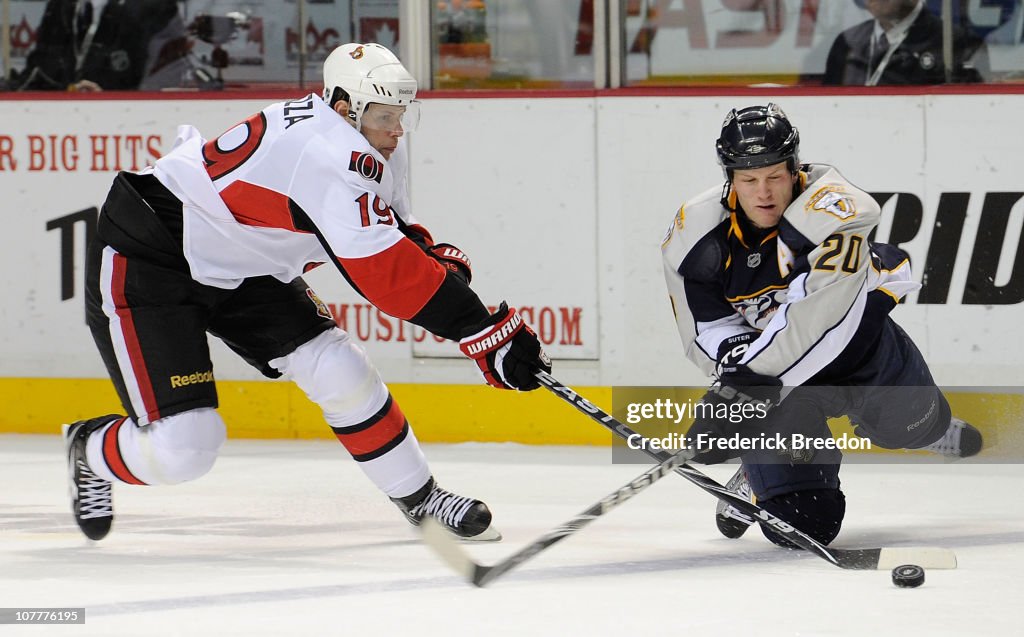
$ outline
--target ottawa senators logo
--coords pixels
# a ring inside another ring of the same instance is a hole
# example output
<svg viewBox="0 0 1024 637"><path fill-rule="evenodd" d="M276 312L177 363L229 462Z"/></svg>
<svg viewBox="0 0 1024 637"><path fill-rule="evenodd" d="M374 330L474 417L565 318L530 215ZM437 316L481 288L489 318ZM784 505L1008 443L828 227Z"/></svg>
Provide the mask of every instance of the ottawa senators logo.
<svg viewBox="0 0 1024 637"><path fill-rule="evenodd" d="M384 167L382 163L369 153L361 153L358 151L352 151L350 159L349 170L355 172L368 181L374 181L381 184L383 171Z"/></svg>
<svg viewBox="0 0 1024 637"><path fill-rule="evenodd" d="M317 309L317 314L322 317L328 319L335 320L328 307L311 288L306 288L306 296L313 302Z"/></svg>
<svg viewBox="0 0 1024 637"><path fill-rule="evenodd" d="M364 55L364 47L361 45L359 45L351 52L349 54L352 59L357 60L361 59Z"/></svg>

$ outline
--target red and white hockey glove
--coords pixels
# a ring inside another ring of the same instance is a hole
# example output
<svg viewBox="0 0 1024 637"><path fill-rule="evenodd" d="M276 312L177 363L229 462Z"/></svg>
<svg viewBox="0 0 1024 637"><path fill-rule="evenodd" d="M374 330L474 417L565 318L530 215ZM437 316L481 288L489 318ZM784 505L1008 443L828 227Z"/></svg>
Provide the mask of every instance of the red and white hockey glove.
<svg viewBox="0 0 1024 637"><path fill-rule="evenodd" d="M472 277L471 261L465 253L455 246L447 243L439 243L428 248L428 253L443 266L455 274L468 285L471 281Z"/></svg>
<svg viewBox="0 0 1024 637"><path fill-rule="evenodd" d="M551 363L533 330L526 326L517 312L503 301L498 310L479 325L466 329L460 343L461 352L476 362L488 384L498 388L530 391L540 386L534 375L538 370L551 371Z"/></svg>

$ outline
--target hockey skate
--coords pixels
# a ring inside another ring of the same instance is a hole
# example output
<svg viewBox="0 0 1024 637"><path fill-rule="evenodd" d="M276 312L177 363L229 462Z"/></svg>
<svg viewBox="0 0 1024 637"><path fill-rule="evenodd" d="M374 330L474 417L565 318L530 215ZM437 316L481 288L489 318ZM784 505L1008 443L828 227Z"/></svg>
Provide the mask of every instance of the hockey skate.
<svg viewBox="0 0 1024 637"><path fill-rule="evenodd" d="M734 539L741 537L753 523L753 518L722 500L719 500L716 509L716 525L721 534L727 538ZM753 502L752 492L742 465L725 485L728 490L747 500Z"/></svg>
<svg viewBox="0 0 1024 637"><path fill-rule="evenodd" d="M419 526L425 515L433 518L452 534L463 540L470 541L499 541L502 535L491 525L492 515L486 504L481 501L449 492L437 486L432 476L429 481L417 492L404 498L391 498L413 526Z"/></svg>
<svg viewBox="0 0 1024 637"><path fill-rule="evenodd" d="M102 540L109 532L113 521L112 500L112 483L95 475L89 467L86 456L86 444L89 434L111 421L121 417L117 415L109 415L85 421L80 421L62 426L67 455L69 485L72 513L81 531L91 540Z"/></svg>
<svg viewBox="0 0 1024 637"><path fill-rule="evenodd" d="M962 458L974 456L979 453L982 447L982 436L978 429L966 422L956 417L952 417L950 424L943 437L922 449L951 458Z"/></svg>

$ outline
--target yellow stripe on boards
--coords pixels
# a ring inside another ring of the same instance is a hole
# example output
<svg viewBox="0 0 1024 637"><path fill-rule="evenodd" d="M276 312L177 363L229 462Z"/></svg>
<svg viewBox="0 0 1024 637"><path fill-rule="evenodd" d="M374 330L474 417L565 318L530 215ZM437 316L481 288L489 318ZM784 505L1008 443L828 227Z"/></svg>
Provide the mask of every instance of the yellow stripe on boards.
<svg viewBox="0 0 1024 637"><path fill-rule="evenodd" d="M543 389L526 393L503 391L483 385L392 384L388 386L420 441L446 443L471 442L509 442L540 445L611 445L612 434ZM62 423L123 411L109 379L0 378L0 434L58 434ZM294 383L266 381L217 381L221 413L227 423L229 437L265 439L330 439L334 436L316 407ZM985 437L983 456L1019 461L1024 455L1024 431L1018 425L1024 421L1024 394L948 391L947 395L954 414L979 428ZM611 414L613 390L609 387L577 387L586 398ZM834 435L853 434L848 421L844 418L829 421Z"/></svg>
<svg viewBox="0 0 1024 637"><path fill-rule="evenodd" d="M610 446L611 434L543 389L526 393L498 390L485 385L390 384L390 390L421 442L516 442L525 444L590 445ZM5 407L0 413L0 433L59 434L60 424L110 413L124 413L109 379L0 378L0 398ZM331 439L334 435L318 409L294 383L265 381L217 381L221 413L227 423L229 437L268 439ZM592 401L611 411L611 389L602 387L579 387L579 391Z"/></svg>

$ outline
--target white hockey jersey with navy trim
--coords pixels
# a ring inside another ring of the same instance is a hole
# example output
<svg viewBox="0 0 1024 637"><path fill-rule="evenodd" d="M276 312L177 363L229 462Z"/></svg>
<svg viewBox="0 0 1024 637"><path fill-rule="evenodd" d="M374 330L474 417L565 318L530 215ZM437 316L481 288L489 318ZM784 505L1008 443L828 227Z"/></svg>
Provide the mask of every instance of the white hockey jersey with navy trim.
<svg viewBox="0 0 1024 637"><path fill-rule="evenodd" d="M719 347L728 338L748 331L758 334L741 360L755 372L778 377L788 386L800 385L832 361L850 341L860 323L868 292L878 290L897 300L921 286L911 280L909 261L882 268L871 251L868 236L877 224L880 209L872 197L848 182L830 165L810 165L800 176L801 192L785 211L778 228L760 239L757 245L748 245L740 231L733 192L724 194L732 209L723 205L722 187L713 188L679 208L662 246L664 271L678 326L688 357L710 376L715 372Z"/></svg>

